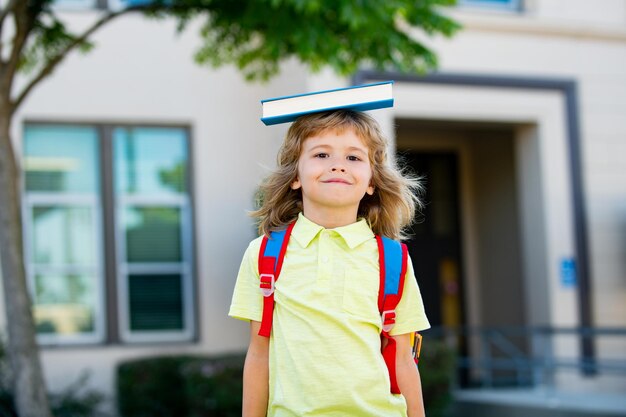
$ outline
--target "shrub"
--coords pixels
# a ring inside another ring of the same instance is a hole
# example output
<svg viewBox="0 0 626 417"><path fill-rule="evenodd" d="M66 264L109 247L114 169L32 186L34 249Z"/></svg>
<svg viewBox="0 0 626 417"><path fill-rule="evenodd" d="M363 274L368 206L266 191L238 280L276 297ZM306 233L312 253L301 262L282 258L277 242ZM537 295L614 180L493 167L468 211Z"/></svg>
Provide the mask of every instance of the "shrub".
<svg viewBox="0 0 626 417"><path fill-rule="evenodd" d="M452 399L451 389L455 368L455 362L456 358L453 350L449 348L443 340L426 336L424 341L419 364L420 375L422 384L422 389L425 407L429 417L436 417L444 414Z"/></svg>
<svg viewBox="0 0 626 417"><path fill-rule="evenodd" d="M76 381L61 392L53 394L49 396L52 413L54 417L95 417L104 415L98 410L105 397L99 392L95 390L86 388L89 376L85 371Z"/></svg>
<svg viewBox="0 0 626 417"><path fill-rule="evenodd" d="M237 417L241 416L243 382L242 378L245 355L237 355L235 356L223 357L217 360L199 360L190 363L184 370L186 376L185 393L188 400L189 417L209 417L213 416L228 417Z"/></svg>
<svg viewBox="0 0 626 417"><path fill-rule="evenodd" d="M211 358L205 357L183 356L157 357L130 361L120 364L117 372L118 382L117 387L118 407L121 417L228 417L241 415L241 406L242 378L244 355L239 354Z"/></svg>
<svg viewBox="0 0 626 417"><path fill-rule="evenodd" d="M243 366L245 354L218 357L176 356L158 357L129 361L119 365L117 372L117 393L119 414L124 417L237 417L241 415ZM426 338L423 346L420 368L425 405L429 416L439 416L444 412L451 400L450 390L453 376L455 359L453 351L446 346L444 342L437 339Z"/></svg>
<svg viewBox="0 0 626 417"><path fill-rule="evenodd" d="M49 401L52 414L56 417L95 417L101 415L98 410L103 401L104 397L102 394L94 390L85 388L87 384L88 377L88 373L83 373L78 380L59 393L49 394ZM10 385L10 368L7 362L5 353L4 344L0 342L0 417L19 417L15 408L14 400Z"/></svg>

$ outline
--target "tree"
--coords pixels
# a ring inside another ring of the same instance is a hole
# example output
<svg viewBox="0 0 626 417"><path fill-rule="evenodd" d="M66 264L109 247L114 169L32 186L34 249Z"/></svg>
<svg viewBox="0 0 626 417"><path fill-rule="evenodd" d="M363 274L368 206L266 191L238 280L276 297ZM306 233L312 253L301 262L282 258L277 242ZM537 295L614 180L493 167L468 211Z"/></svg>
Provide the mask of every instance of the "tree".
<svg viewBox="0 0 626 417"><path fill-rule="evenodd" d="M436 55L408 32L418 29L429 35L452 35L458 28L457 24L442 14L440 7L453 5L455 0L388 0L384 1L328 0L128 0L129 7L119 10L103 10L92 26L83 33L70 33L52 5L53 0L5 0L0 2L0 257L8 322L8 349L13 371L16 404L21 417L44 417L50 415L39 359L23 259L20 186L21 182L21 169L10 134L13 115L33 89L55 70L69 53L76 50L86 53L94 47L90 40L94 33L113 20L129 13L140 12L151 18L174 18L178 23L178 32L184 31L191 19L204 19L200 35L204 43L195 55L195 62L215 67L233 63L248 80L265 80L279 72L280 63L287 58L295 57L315 71L327 66L346 76L362 66L411 72L428 70L436 66ZM17 76L24 77L25 83L21 91L14 91Z"/></svg>

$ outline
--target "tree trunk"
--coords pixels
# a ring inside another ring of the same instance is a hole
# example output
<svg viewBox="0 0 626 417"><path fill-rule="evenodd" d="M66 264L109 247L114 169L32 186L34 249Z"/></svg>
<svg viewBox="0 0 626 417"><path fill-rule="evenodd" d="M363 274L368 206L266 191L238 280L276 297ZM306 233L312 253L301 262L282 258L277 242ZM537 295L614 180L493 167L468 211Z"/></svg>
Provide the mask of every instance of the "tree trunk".
<svg viewBox="0 0 626 417"><path fill-rule="evenodd" d="M25 272L23 253L21 215L20 173L10 135L11 117L8 106L0 98L0 263L2 267L2 276L8 332L8 352L13 373L13 389L16 408L20 417L52 417L49 406L35 335L35 330Z"/></svg>

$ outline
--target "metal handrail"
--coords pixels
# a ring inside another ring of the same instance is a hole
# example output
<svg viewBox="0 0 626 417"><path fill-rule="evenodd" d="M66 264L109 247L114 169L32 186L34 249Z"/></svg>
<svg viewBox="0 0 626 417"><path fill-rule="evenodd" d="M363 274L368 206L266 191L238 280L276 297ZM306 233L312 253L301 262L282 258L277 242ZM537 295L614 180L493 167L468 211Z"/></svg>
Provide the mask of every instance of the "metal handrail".
<svg viewBox="0 0 626 417"><path fill-rule="evenodd" d="M587 338L593 342L600 338L614 338L623 339L626 345L626 327L600 327L588 328L580 327L520 326L469 327L436 327L425 333L426 337L442 337L457 350L457 369L482 374L482 386L493 386L498 384L498 372L510 371L515 373L515 381L506 380L508 384L516 384L521 386L545 384L549 377L559 370L578 369L585 374L606 374L626 376L626 349L623 350L617 358L600 356L586 357L580 354L576 357L557 357L554 352L553 345L555 337L568 336ZM461 343L466 344L469 354L463 355L458 349Z"/></svg>

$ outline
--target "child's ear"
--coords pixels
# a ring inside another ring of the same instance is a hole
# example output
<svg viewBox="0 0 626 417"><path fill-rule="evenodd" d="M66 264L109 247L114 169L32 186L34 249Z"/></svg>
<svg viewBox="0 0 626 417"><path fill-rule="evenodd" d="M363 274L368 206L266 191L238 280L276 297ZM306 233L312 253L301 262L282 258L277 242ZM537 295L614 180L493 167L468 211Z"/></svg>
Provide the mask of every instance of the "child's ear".
<svg viewBox="0 0 626 417"><path fill-rule="evenodd" d="M299 179L296 178L291 184L291 189L296 190L300 188L301 188L301 184L299 180Z"/></svg>
<svg viewBox="0 0 626 417"><path fill-rule="evenodd" d="M372 194L373 196L374 190L375 190L373 185L369 185L366 191L367 194L371 196Z"/></svg>

